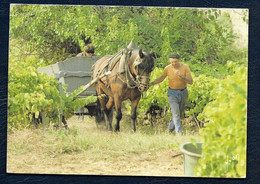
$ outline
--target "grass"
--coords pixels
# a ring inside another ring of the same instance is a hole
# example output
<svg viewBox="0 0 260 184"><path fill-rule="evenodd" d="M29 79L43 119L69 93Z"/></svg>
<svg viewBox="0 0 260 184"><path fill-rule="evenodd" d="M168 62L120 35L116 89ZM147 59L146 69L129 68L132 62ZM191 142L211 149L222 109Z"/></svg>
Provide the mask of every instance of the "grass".
<svg viewBox="0 0 260 184"><path fill-rule="evenodd" d="M81 171L72 170L78 167L82 161L89 162L87 168L91 163L94 168L85 172L102 172L93 170L99 168L98 163L110 168L116 163L122 167L128 167L122 163L134 162L139 159L139 162L156 162L158 155L165 151L170 154L179 153L179 147L182 143L190 141L191 137L199 140L199 135L193 135L175 136L165 131L159 132L150 130L150 133L143 133L144 129L137 127L137 132L133 133L131 130L131 125L126 122L122 122L121 131L119 132L110 132L106 130L97 129L92 119L86 117L84 121L79 121L74 117L69 120L69 130L61 129L54 129L50 128L17 130L8 133L8 170L11 172L36 172L41 170L39 164L43 164L44 168L45 169L49 168L47 173L58 173L62 172L69 173L76 173ZM75 165L64 168L63 167L62 163L71 164ZM52 168L56 168L55 172ZM65 172L69 167L69 171ZM113 170L118 170L118 167Z"/></svg>

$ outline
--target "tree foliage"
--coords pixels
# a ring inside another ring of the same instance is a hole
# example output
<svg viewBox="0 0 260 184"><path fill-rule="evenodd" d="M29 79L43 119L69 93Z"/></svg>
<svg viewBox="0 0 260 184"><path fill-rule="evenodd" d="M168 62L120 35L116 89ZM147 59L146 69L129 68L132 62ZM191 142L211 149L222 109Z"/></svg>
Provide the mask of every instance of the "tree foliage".
<svg viewBox="0 0 260 184"><path fill-rule="evenodd" d="M245 177L246 173L246 129L247 95L247 67L243 66L236 66L231 62L227 63L230 67L234 67L234 74L219 82L211 92L211 95L216 99L207 104L202 113L198 117L200 120L205 119L210 122L206 124L206 128L200 130L203 140L203 149L202 151L203 155L199 162L200 164L197 168L196 174L199 176L216 177Z"/></svg>
<svg viewBox="0 0 260 184"><path fill-rule="evenodd" d="M82 90L83 86L68 96L66 96L66 85L63 86L60 93L58 81L54 78L46 75L38 73L36 67L31 65L39 60L33 56L28 56L25 60L21 61L14 57L10 57L11 62L9 64L9 82L8 89L9 87L8 98L8 121L10 126L7 128L13 128L11 127L20 128L28 127L35 123L35 119L42 118L40 116L41 112L44 112L44 115L48 124L50 123L57 124L61 122L60 115L61 110L66 119L73 115L73 114L77 108L96 101L97 97L91 96L87 98L79 99L73 101L73 99L80 90Z"/></svg>
<svg viewBox="0 0 260 184"><path fill-rule="evenodd" d="M20 62L14 58L9 58L13 60L9 65L9 80L8 107L8 121L10 126L19 128L22 127L30 126L29 122L33 122L33 118L38 118L41 111L44 111L51 121L58 121L58 117L60 104L61 100L59 93L58 87L58 83L52 78L46 75L42 75L38 73L35 67L31 66L31 61L35 59L34 57L28 57L24 62Z"/></svg>
<svg viewBox="0 0 260 184"><path fill-rule="evenodd" d="M180 53L184 60L209 64L216 63L226 63L225 58L221 58L221 53L233 42L234 36L230 26L220 24L221 20L218 18L221 14L220 10L213 9L203 10L196 9L166 8L123 7L87 6L54 6L32 5L13 5L11 10L10 21L10 38L17 40L16 46L21 50L20 54L36 54L39 58L43 58L46 65L64 60L66 58L75 55L83 49L86 43L92 42L96 48L97 54L102 56L115 53L133 39L141 46L149 50L154 50L158 57L156 65L163 67L168 63L167 57L169 52L175 51ZM230 21L227 16L225 21Z"/></svg>

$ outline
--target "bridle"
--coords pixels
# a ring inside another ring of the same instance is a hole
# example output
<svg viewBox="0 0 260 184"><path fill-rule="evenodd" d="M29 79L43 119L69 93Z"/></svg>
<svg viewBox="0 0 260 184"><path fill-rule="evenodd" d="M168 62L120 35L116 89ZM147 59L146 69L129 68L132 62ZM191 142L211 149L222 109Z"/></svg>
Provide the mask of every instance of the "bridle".
<svg viewBox="0 0 260 184"><path fill-rule="evenodd" d="M149 76L141 75L144 74L145 70L140 74L139 73L139 69L138 65L142 64L141 63L141 59L139 55L135 58L133 64L136 69L135 68L137 76L136 74L135 78L131 71L130 67L126 64L126 81L128 88L135 88L137 87L140 92L142 92L146 91L149 87L149 80L150 82ZM129 79L128 81L128 76L130 77L133 84L130 84Z"/></svg>

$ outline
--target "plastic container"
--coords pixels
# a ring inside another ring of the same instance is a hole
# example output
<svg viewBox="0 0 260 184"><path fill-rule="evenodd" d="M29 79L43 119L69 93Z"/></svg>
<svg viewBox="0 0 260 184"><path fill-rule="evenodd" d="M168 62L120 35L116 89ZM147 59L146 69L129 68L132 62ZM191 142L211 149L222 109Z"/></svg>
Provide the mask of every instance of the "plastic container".
<svg viewBox="0 0 260 184"><path fill-rule="evenodd" d="M202 143L197 143L196 142L197 146L191 143L185 143L186 144L182 144L180 147L181 152L184 153L184 175L187 176L195 176L194 173L195 168L198 164L198 160L200 159L202 150Z"/></svg>

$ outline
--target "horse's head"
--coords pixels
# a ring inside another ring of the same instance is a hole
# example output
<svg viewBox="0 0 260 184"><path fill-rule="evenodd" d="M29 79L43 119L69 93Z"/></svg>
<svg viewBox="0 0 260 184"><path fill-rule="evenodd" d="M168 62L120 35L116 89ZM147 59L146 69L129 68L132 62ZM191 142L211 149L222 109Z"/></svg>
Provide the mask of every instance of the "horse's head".
<svg viewBox="0 0 260 184"><path fill-rule="evenodd" d="M142 92L148 89L149 85L149 80L150 74L152 71L154 67L154 60L155 56L153 52L151 52L149 53L141 49L134 49L131 54L130 59L129 65L131 72L132 73L138 88L140 92Z"/></svg>

